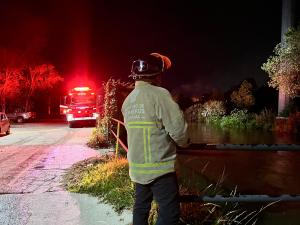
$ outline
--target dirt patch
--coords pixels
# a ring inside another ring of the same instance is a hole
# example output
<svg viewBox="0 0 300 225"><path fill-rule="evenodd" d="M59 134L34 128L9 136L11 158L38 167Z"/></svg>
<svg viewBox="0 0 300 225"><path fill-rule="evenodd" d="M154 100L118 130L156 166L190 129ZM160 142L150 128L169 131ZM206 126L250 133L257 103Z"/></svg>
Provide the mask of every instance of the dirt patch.
<svg viewBox="0 0 300 225"><path fill-rule="evenodd" d="M115 157L115 153L111 152L112 153L107 153L103 155L89 158L78 162L72 165L70 168L66 169L66 171L62 176L62 183L61 187L66 190L68 190L68 186L69 187L73 185L79 185L83 177L87 172L88 171L88 167L97 165L98 164L105 162L111 161L111 157Z"/></svg>

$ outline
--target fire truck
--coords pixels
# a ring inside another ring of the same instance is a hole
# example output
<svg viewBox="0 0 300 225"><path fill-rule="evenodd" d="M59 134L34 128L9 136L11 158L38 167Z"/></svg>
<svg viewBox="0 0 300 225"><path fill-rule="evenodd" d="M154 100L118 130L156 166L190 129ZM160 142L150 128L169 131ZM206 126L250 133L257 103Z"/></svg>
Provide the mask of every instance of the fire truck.
<svg viewBox="0 0 300 225"><path fill-rule="evenodd" d="M103 109L104 97L104 89L102 88L96 91L87 87L76 87L69 90L68 96L61 96L60 101L60 115L66 115L68 123L70 128L73 128L84 124L91 123L95 126L97 118L101 117Z"/></svg>

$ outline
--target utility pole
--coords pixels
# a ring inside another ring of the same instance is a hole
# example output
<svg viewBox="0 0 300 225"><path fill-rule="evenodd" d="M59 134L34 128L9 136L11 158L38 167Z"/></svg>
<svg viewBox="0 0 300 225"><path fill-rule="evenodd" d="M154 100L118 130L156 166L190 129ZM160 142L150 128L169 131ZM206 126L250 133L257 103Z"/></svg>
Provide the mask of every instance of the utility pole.
<svg viewBox="0 0 300 225"><path fill-rule="evenodd" d="M281 43L284 44L283 34L286 33L287 29L291 27L295 27L295 22L296 14L295 16L296 10L296 0L282 0L282 18L281 37ZM279 89L278 106L278 116L283 109L290 101L290 97L285 94L281 89Z"/></svg>

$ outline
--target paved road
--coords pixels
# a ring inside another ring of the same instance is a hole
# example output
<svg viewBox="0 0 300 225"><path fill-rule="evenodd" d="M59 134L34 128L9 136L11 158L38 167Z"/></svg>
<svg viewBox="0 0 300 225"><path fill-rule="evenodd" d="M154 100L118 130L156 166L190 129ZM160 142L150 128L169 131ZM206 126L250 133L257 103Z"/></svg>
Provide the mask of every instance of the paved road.
<svg viewBox="0 0 300 225"><path fill-rule="evenodd" d="M93 127L81 128L69 128L66 122L45 122L43 123L28 123L11 125L11 135L0 134L0 224L102 224L128 224L131 219L131 212L126 212L121 216L117 216L109 206L97 203L99 199L80 194L69 194L60 187L61 176L65 169L77 162L90 157L102 154L108 150L98 150L90 149L85 145L92 131Z"/></svg>

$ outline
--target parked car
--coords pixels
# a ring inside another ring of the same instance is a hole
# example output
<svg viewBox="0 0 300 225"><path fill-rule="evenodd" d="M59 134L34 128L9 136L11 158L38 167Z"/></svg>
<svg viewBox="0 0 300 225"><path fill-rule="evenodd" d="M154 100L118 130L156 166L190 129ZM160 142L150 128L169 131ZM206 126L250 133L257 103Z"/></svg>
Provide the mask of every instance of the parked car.
<svg viewBox="0 0 300 225"><path fill-rule="evenodd" d="M9 120L6 115L5 113L0 112L0 133L4 133L4 131L7 135L10 134L10 125Z"/></svg>
<svg viewBox="0 0 300 225"><path fill-rule="evenodd" d="M36 118L36 113L34 112L24 112L24 110L20 108L15 109L9 110L10 111L6 114L9 120L15 121L19 123L23 123L25 120L34 119Z"/></svg>

